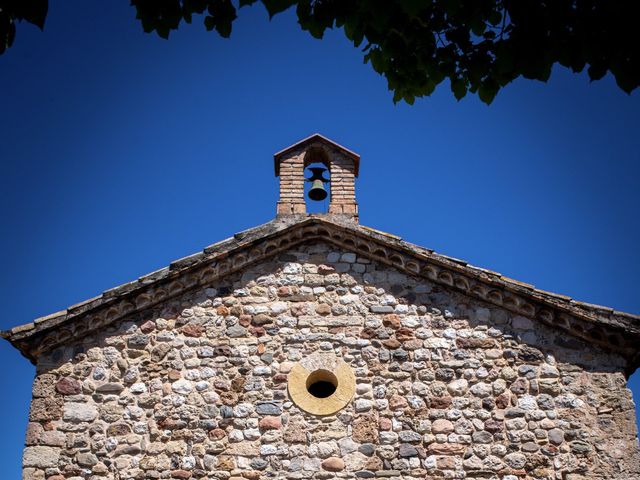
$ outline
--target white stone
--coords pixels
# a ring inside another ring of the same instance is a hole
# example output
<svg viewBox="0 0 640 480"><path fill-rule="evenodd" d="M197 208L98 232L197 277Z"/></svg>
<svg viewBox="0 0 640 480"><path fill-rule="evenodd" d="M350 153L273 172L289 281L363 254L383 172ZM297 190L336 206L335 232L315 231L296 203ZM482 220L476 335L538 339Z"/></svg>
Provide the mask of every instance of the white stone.
<svg viewBox="0 0 640 480"><path fill-rule="evenodd" d="M264 444L266 445L261 445L260 450L260 454L263 455L273 455L277 453L277 449L276 446L269 444Z"/></svg>
<svg viewBox="0 0 640 480"><path fill-rule="evenodd" d="M271 375L271 368L266 366L259 366L261 365L254 367L253 371L254 375L265 376Z"/></svg>
<svg viewBox="0 0 640 480"><path fill-rule="evenodd" d="M355 408L356 412L363 412L367 411L371 409L373 405L371 401L369 400L363 399L359 399L355 401Z"/></svg>
<svg viewBox="0 0 640 480"><path fill-rule="evenodd" d="M454 339L457 337L457 333L455 329L451 328L447 328L442 332L442 336L445 338L450 339Z"/></svg>
<svg viewBox="0 0 640 480"><path fill-rule="evenodd" d="M67 403L64 405L63 420L71 422L90 422L96 419L98 415L98 411L95 406L83 403Z"/></svg>
<svg viewBox="0 0 640 480"><path fill-rule="evenodd" d="M132 385L131 384L130 390L131 392L136 394L145 393L147 392L147 388L145 384L143 383L136 383Z"/></svg>
<svg viewBox="0 0 640 480"><path fill-rule="evenodd" d="M172 384L172 389L175 393L182 394L189 394L193 389L192 383L188 381L183 379L178 380Z"/></svg>
<svg viewBox="0 0 640 480"><path fill-rule="evenodd" d="M41 446L34 446L30 447L26 447L23 452L23 467L31 467L44 468L57 467L60 454L60 449L51 447Z"/></svg>
<svg viewBox="0 0 640 480"><path fill-rule="evenodd" d="M394 313L399 314L405 314L409 312L409 306L407 305L401 304L397 304L394 309Z"/></svg>
<svg viewBox="0 0 640 480"><path fill-rule="evenodd" d="M350 437L345 437L339 441L340 452L342 456L346 455L353 452L357 451L360 445L356 442Z"/></svg>
<svg viewBox="0 0 640 480"><path fill-rule="evenodd" d="M518 399L518 405L521 409L529 411L537 409L537 402L535 397L530 395L524 395Z"/></svg>
<svg viewBox="0 0 640 480"><path fill-rule="evenodd" d="M234 413L235 417L239 418L243 418L247 417L253 413L254 409L253 405L249 403L240 403L234 407Z"/></svg>
<svg viewBox="0 0 640 480"><path fill-rule="evenodd" d="M468 384L467 380L463 379L459 379L451 382L448 384L447 389L452 396L462 396L467 392L468 388Z"/></svg>
<svg viewBox="0 0 640 480"><path fill-rule="evenodd" d="M386 445L391 445L395 444L398 440L398 434L394 432L389 432L381 431L383 432L379 432L379 440L381 444Z"/></svg>
<svg viewBox="0 0 640 480"><path fill-rule="evenodd" d="M481 398L487 397L491 395L492 389L491 385L483 382L479 382L470 388L471 393Z"/></svg>
<svg viewBox="0 0 640 480"><path fill-rule="evenodd" d="M401 325L408 328L415 328L421 325L421 323L418 317L414 316L406 316L401 319Z"/></svg>
<svg viewBox="0 0 640 480"><path fill-rule="evenodd" d="M424 342L424 347L433 349L442 348L447 349L451 347L451 342L447 339L437 337L427 338Z"/></svg>
<svg viewBox="0 0 640 480"><path fill-rule="evenodd" d="M288 306L286 303L282 302L276 302L271 305L271 311L275 314L281 314L287 311L288 310Z"/></svg>

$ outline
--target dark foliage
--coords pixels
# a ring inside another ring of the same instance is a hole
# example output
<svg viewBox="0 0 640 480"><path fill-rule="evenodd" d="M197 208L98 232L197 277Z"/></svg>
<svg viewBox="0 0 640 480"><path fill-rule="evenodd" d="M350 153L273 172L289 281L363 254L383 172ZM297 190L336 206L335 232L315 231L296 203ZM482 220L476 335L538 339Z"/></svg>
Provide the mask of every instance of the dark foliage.
<svg viewBox="0 0 640 480"><path fill-rule="evenodd" d="M483 102L491 103L499 89L520 76L546 82L556 62L579 73L586 67L590 80L598 80L611 71L620 89L629 93L640 84L640 42L637 37L636 22L640 15L640 0L292 0L130 0L145 32L155 32L164 39L183 22L191 23L195 15L201 17L207 30L215 30L223 37L230 36L238 8L260 2L271 16L295 6L300 26L316 38L321 38L327 28L342 28L355 47L362 47L364 58L378 73L385 76L395 101L403 100L410 104L418 97L429 95L447 78L455 98L460 99L468 92L477 93ZM25 20L43 28L47 7L47 0L0 0L0 53L14 41L16 20Z"/></svg>

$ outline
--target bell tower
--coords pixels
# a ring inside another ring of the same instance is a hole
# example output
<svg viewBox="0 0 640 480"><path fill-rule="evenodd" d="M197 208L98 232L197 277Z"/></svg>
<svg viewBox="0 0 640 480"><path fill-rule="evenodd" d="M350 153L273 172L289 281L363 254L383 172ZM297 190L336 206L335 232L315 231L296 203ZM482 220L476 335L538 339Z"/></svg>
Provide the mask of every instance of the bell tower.
<svg viewBox="0 0 640 480"><path fill-rule="evenodd" d="M358 207L355 196L355 179L358 175L360 156L355 153L319 134L314 134L274 154L275 175L280 178L280 196L277 205L277 216L302 214L308 214L304 192L305 181L312 181L313 185L309 195L311 201L323 199L324 185L328 184L330 191L330 198L327 214L343 216L358 222ZM315 164L322 164L328 171L330 179L326 181L322 175L322 168L314 168L311 177L305 178L305 168Z"/></svg>

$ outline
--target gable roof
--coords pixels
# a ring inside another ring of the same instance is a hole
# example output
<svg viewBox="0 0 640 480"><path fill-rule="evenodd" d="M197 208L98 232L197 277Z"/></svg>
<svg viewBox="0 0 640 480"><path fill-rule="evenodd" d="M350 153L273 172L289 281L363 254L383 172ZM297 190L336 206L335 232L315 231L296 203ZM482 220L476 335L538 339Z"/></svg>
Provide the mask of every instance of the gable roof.
<svg viewBox="0 0 640 480"><path fill-rule="evenodd" d="M416 276L424 277L430 281L561 330L608 351L619 353L628 361L626 375L632 374L640 363L640 316L617 311L610 308L576 301L568 297L544 291L489 270L476 267L465 262L404 241L399 237L360 225L350 220L330 215L291 215L277 218L270 222L242 232L212 245L197 253L172 262L168 267L156 271L63 310L0 333L34 364L40 354L72 340L86 335L127 316L134 314L195 288L208 284L300 244L312 241L323 241Z"/></svg>
<svg viewBox="0 0 640 480"><path fill-rule="evenodd" d="M320 143L337 150L349 158L353 159L354 165L354 176L358 178L360 155L333 141L318 133L316 133L295 143L285 148L274 154L274 161L275 175L280 176L280 159L286 154L298 149L303 149L307 146L314 143Z"/></svg>

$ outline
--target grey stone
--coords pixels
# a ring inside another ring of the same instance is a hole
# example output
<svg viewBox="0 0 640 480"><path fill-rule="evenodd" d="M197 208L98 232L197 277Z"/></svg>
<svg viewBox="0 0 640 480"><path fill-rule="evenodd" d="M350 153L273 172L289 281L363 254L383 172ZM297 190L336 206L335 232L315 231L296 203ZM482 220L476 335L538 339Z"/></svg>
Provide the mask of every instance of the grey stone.
<svg viewBox="0 0 640 480"><path fill-rule="evenodd" d="M526 464L526 456L520 453L512 453L504 456L504 461L511 467L518 470L523 468Z"/></svg>
<svg viewBox="0 0 640 480"><path fill-rule="evenodd" d="M375 452L375 445L368 443L366 444L362 444L358 449L359 452L367 456L372 456Z"/></svg>
<svg viewBox="0 0 640 480"><path fill-rule="evenodd" d="M116 383L107 383L96 387L96 393L107 394L119 394L124 390L124 386L120 384Z"/></svg>
<svg viewBox="0 0 640 480"><path fill-rule="evenodd" d="M551 429L548 433L548 438L551 443L555 445L559 445L563 443L564 441L564 432L560 429L555 428L557 429Z"/></svg>
<svg viewBox="0 0 640 480"><path fill-rule="evenodd" d="M401 443L399 449L399 456L402 457L413 457L418 456L418 452L416 448L412 445L411 444Z"/></svg>
<svg viewBox="0 0 640 480"><path fill-rule="evenodd" d="M130 337L128 341L128 346L131 348L143 348L147 345L149 344L149 336L145 334L135 334Z"/></svg>
<svg viewBox="0 0 640 480"><path fill-rule="evenodd" d="M76 460L79 465L85 467L92 467L98 463L98 459L94 454L90 453L78 453L76 456Z"/></svg>
<svg viewBox="0 0 640 480"><path fill-rule="evenodd" d="M267 401L263 401L256 404L256 412L261 415L280 415L282 412L282 407L279 402Z"/></svg>
<svg viewBox="0 0 640 480"><path fill-rule="evenodd" d="M416 432L412 431L402 431L398 433L400 441L408 443L413 443L420 442L422 439L422 435Z"/></svg>
<svg viewBox="0 0 640 480"><path fill-rule="evenodd" d="M393 313L394 309L394 307L386 305L374 305L370 306L370 311L373 313Z"/></svg>

